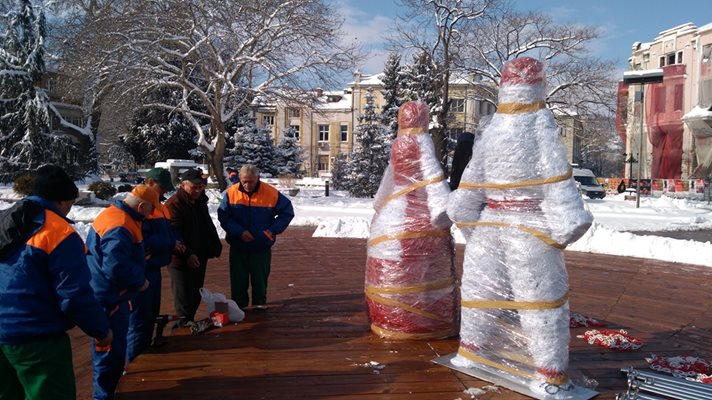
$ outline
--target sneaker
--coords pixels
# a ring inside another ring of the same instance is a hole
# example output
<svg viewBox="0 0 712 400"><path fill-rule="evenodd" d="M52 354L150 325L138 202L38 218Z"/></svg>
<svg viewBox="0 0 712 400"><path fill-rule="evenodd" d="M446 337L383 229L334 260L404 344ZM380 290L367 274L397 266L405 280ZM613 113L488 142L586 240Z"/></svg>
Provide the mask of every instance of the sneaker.
<svg viewBox="0 0 712 400"><path fill-rule="evenodd" d="M254 311L263 312L267 311L268 307L265 305L254 305L253 308Z"/></svg>

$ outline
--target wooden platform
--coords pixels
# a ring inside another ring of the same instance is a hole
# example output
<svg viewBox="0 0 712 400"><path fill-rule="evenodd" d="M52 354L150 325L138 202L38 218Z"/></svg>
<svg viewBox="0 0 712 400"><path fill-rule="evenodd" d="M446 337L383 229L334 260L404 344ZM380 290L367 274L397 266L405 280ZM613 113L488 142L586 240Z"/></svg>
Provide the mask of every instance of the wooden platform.
<svg viewBox="0 0 712 400"><path fill-rule="evenodd" d="M118 399L303 399L471 399L465 390L489 384L430 362L433 358L453 352L457 347L456 339L428 342L383 340L370 333L363 295L365 240L310 238L312 229L290 228L279 240L274 250L269 292L270 310L264 313L252 312L239 324L211 331L201 336L190 336L187 329L178 330L165 347L148 351L132 363L120 383ZM712 358L712 270L707 268L630 258L567 252L567 264L570 272L572 310L607 322L613 327L627 328L631 334L647 339L646 347L634 352L614 352L589 345L574 336L583 333L584 328L572 329L571 363L573 379L595 379L598 383L599 399L611 399L625 387L625 381L618 371L622 366L646 367L644 357L652 353L671 355L688 354ZM88 340L75 329L72 333L80 399L90 399L91 371ZM226 246L222 258L209 262L206 286L213 291L229 293ZM526 399L521 395L503 390L499 393L487 393L478 399ZM173 311L168 278L164 273L164 312ZM458 265L462 259L462 247L458 247ZM201 305L198 316L205 317L207 313Z"/></svg>

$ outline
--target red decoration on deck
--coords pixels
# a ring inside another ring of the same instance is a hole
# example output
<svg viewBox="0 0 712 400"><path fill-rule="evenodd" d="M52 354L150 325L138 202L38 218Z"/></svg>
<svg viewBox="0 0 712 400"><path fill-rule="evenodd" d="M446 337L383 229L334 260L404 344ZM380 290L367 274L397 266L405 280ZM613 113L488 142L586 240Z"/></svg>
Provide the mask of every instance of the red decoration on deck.
<svg viewBox="0 0 712 400"><path fill-rule="evenodd" d="M602 347L616 350L627 351L637 350L644 345L644 340L630 335L624 330L615 330L604 329L600 330L588 330L582 335L576 336L585 340L590 344L596 344Z"/></svg>

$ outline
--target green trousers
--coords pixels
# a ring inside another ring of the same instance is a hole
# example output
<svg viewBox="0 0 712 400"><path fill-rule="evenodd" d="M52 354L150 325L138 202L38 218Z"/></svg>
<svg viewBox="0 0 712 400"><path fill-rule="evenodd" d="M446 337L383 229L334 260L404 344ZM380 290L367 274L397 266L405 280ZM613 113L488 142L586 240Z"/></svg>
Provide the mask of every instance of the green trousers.
<svg viewBox="0 0 712 400"><path fill-rule="evenodd" d="M68 335L64 334L60 337L18 345L0 345L0 399L5 400L76 400L76 394L75 377L73 367L71 345Z"/></svg>
<svg viewBox="0 0 712 400"><path fill-rule="evenodd" d="M267 288L271 262L271 249L260 253L248 253L240 252L231 247L230 252L230 262L231 296L242 310L250 304L250 298L248 294L248 288L252 286L252 305L265 305L267 302Z"/></svg>

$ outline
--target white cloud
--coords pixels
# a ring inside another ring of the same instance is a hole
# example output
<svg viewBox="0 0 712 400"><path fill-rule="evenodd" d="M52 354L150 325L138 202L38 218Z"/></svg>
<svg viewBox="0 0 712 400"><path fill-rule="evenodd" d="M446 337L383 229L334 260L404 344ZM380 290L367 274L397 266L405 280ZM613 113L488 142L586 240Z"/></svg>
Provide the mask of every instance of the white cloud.
<svg viewBox="0 0 712 400"><path fill-rule="evenodd" d="M391 29L394 25L394 18L378 14L374 15L367 12L352 5L352 1L359 1L357 0L338 0L334 3L337 11L339 11L344 19L344 24L342 28L345 34L345 40L350 41L357 40L369 54L360 64L359 67L364 73L377 73L382 71L384 63L387 57L387 53L384 49L386 45L386 39L391 32Z"/></svg>

